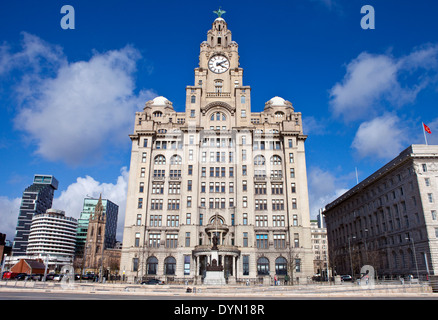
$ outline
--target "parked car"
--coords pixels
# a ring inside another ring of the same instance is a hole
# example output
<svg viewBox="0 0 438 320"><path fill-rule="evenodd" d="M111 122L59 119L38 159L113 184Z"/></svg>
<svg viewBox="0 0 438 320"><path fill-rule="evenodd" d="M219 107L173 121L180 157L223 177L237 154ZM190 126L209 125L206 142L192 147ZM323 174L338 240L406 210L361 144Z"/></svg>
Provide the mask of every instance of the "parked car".
<svg viewBox="0 0 438 320"><path fill-rule="evenodd" d="M46 275L46 281L49 281L54 279L55 273L50 273Z"/></svg>
<svg viewBox="0 0 438 320"><path fill-rule="evenodd" d="M156 279L148 279L146 280L141 282L141 284L154 285L163 285L164 283L163 281Z"/></svg>
<svg viewBox="0 0 438 320"><path fill-rule="evenodd" d="M62 274L55 274L53 278L53 281L61 281L63 276Z"/></svg>
<svg viewBox="0 0 438 320"><path fill-rule="evenodd" d="M353 280L351 275L341 275L341 280L346 281L351 281Z"/></svg>
<svg viewBox="0 0 438 320"><path fill-rule="evenodd" d="M82 275L82 279L85 280L93 280L95 279L95 275L93 274L84 274L86 275Z"/></svg>
<svg viewBox="0 0 438 320"><path fill-rule="evenodd" d="M18 280L25 280L28 275L25 273L20 273L13 279Z"/></svg>
<svg viewBox="0 0 438 320"><path fill-rule="evenodd" d="M30 280L37 281L41 281L44 275L42 274L32 274L30 278Z"/></svg>

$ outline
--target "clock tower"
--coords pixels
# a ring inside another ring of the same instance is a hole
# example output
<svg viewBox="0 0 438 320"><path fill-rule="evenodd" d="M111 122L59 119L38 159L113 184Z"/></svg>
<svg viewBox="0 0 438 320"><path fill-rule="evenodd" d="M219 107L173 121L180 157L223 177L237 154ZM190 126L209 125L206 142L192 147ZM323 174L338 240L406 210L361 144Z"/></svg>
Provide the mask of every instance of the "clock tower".
<svg viewBox="0 0 438 320"><path fill-rule="evenodd" d="M187 87L187 112L193 117L195 112L197 120L196 125L209 128L208 124L202 122L202 118L197 115L205 116L212 107L222 106L230 115L227 129L249 124L247 116L250 112L250 86L243 86L243 69L239 67L238 44L232 40L232 32L228 29L226 21L221 16L225 11L214 11L220 16L214 20L212 27L207 33L207 40L202 42L200 46L199 67L195 68L195 85Z"/></svg>

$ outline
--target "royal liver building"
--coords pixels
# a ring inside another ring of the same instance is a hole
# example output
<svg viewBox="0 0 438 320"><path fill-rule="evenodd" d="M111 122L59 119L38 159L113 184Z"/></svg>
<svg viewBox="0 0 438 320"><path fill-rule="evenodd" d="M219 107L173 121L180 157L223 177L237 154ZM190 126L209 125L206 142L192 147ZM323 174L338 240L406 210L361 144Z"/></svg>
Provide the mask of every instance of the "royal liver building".
<svg viewBox="0 0 438 320"><path fill-rule="evenodd" d="M291 103L277 96L266 102L263 112L251 112L251 87L243 84L243 71L239 62L238 47L219 9L218 16L207 33L207 39L200 44L199 67L195 68L194 84L186 87L186 112L176 112L168 98L158 97L146 103L143 112L136 112L134 133L130 135L132 146L121 268L129 282L147 278L155 278L167 281L188 281L201 285L212 262L219 267L228 284L252 282L270 284L274 278L303 283L312 275L313 259L311 248L310 226L305 152L301 113L295 112ZM217 244L215 255L219 261L212 261L213 238Z"/></svg>

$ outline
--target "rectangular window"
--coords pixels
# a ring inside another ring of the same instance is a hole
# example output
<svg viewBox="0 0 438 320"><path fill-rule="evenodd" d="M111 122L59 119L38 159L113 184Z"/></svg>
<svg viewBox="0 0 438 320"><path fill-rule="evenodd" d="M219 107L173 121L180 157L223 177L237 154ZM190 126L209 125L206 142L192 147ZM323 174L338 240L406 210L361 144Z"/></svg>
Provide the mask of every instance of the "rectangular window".
<svg viewBox="0 0 438 320"><path fill-rule="evenodd" d="M190 275L190 255L184 255L184 275Z"/></svg>
<svg viewBox="0 0 438 320"><path fill-rule="evenodd" d="M285 234L275 234L273 235L274 239L274 247L278 249L281 249L286 247L286 241Z"/></svg>
<svg viewBox="0 0 438 320"><path fill-rule="evenodd" d="M169 248L177 248L178 238L178 234L167 234L166 237L166 247Z"/></svg>
<svg viewBox="0 0 438 320"><path fill-rule="evenodd" d="M249 275L249 255L243 255L243 275Z"/></svg>
<svg viewBox="0 0 438 320"><path fill-rule="evenodd" d="M193 197L189 196L187 198L187 206L189 209L192 205L192 198Z"/></svg>
<svg viewBox="0 0 438 320"><path fill-rule="evenodd" d="M268 248L268 234L257 234L256 237L256 242L257 248L264 249Z"/></svg>
<svg viewBox="0 0 438 320"><path fill-rule="evenodd" d="M136 233L135 236L135 242L134 246L137 247L141 246L140 245L140 233Z"/></svg>
<svg viewBox="0 0 438 320"><path fill-rule="evenodd" d="M249 233L245 232L243 234L243 247L248 247L248 234Z"/></svg>
<svg viewBox="0 0 438 320"><path fill-rule="evenodd" d="M149 236L149 247L154 248L159 248L160 244L160 241L161 235L159 234L150 233Z"/></svg>
<svg viewBox="0 0 438 320"><path fill-rule="evenodd" d="M248 214L247 213L243 213L243 225L247 225L248 223Z"/></svg>
<svg viewBox="0 0 438 320"><path fill-rule="evenodd" d="M185 247L190 247L190 232L186 232L185 243Z"/></svg>

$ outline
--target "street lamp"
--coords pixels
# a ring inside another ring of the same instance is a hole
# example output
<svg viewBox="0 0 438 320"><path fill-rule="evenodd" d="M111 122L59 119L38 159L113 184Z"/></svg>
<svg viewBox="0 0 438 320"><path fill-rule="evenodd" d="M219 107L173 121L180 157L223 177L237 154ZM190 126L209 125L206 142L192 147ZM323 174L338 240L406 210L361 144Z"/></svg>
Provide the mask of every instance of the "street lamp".
<svg viewBox="0 0 438 320"><path fill-rule="evenodd" d="M409 237L405 238L406 240L411 241L412 241L412 245L413 249L414 258L416 266L416 269L418 281L420 281L419 274L418 265L416 257L415 246L414 239Z"/></svg>
<svg viewBox="0 0 438 320"><path fill-rule="evenodd" d="M351 270L351 276L354 277L353 266L352 258L351 253L351 245L350 240L352 239L350 238L355 239L357 238L354 236L350 237L348 237L349 251L350 260Z"/></svg>
<svg viewBox="0 0 438 320"><path fill-rule="evenodd" d="M368 252L366 239L368 235L368 229L366 228L364 229L365 233L365 237L364 242L365 246L366 260L366 264L370 263L368 261Z"/></svg>

